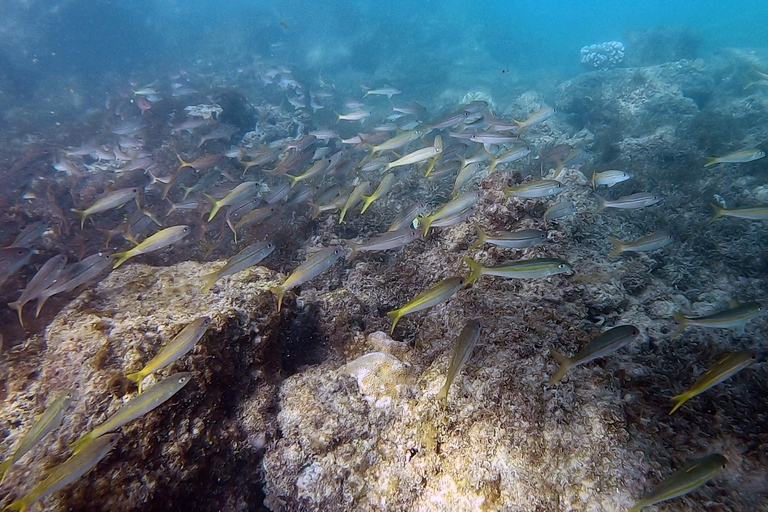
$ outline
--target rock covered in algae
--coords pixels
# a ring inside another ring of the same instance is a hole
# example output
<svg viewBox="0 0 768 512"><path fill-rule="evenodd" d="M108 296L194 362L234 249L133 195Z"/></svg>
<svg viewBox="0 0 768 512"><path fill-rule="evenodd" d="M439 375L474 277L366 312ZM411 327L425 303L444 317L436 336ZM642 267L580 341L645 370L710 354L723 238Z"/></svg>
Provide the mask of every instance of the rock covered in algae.
<svg viewBox="0 0 768 512"><path fill-rule="evenodd" d="M16 350L3 369L5 385L2 409L2 452L6 451L28 427L30 419L43 410L45 400L64 388L75 388L79 392L60 429L12 469L3 491L24 492L40 479L41 470L61 462L69 455L69 443L99 424L136 393L136 386L125 378L126 372L138 370L187 323L204 314L213 321L194 351L146 380L145 389L166 375L180 371L193 371L193 381L167 403L120 429L122 437L114 452L86 477L41 502L44 510L243 510L263 499L253 476L267 439L274 435L274 427L267 418L275 399L275 375L280 370L280 340L272 336L279 321L268 285L275 284L275 274L260 266L220 280L209 294L201 294L201 277L223 263L203 265L189 261L165 269L136 264L117 270L92 290L84 292L59 313L41 337ZM2 498L5 504L12 496Z"/></svg>

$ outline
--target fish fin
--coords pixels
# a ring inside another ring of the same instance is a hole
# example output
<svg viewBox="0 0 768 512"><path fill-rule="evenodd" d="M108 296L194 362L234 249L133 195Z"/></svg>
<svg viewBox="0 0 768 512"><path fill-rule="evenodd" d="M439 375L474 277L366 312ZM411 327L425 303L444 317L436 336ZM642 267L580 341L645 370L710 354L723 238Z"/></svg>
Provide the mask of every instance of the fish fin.
<svg viewBox="0 0 768 512"><path fill-rule="evenodd" d="M472 250L478 247L484 245L488 237L487 233L485 233L481 226L477 222L473 222L474 226L476 230L478 239L468 250Z"/></svg>
<svg viewBox="0 0 768 512"><path fill-rule="evenodd" d="M138 385L138 394L141 394L143 386L142 385L143 381L146 376L142 371L126 375L126 378L134 382Z"/></svg>
<svg viewBox="0 0 768 512"><path fill-rule="evenodd" d="M299 176L295 176L286 174L285 176L291 181L291 188L292 188L300 181Z"/></svg>
<svg viewBox="0 0 768 512"><path fill-rule="evenodd" d="M210 222L215 216L218 212L220 208L220 205L218 200L209 195L204 193L204 195L208 201L212 203L213 207L209 215L208 222Z"/></svg>
<svg viewBox="0 0 768 512"><path fill-rule="evenodd" d="M130 253L132 251L127 251L123 252L119 252L112 255L112 257L117 259L117 260L113 266L113 269L115 269L122 265L122 264L132 256Z"/></svg>
<svg viewBox="0 0 768 512"><path fill-rule="evenodd" d="M365 212L375 200L376 199L372 196L362 196L366 198L361 209L361 214L365 213Z"/></svg>
<svg viewBox="0 0 768 512"><path fill-rule="evenodd" d="M4 482L14 462L13 457L1 463L0 466L0 472L2 472L2 476L0 476L0 486Z"/></svg>
<svg viewBox="0 0 768 512"><path fill-rule="evenodd" d="M88 216L86 213L86 210L83 210L71 209L71 211L79 216L81 220L81 231L84 227L84 223Z"/></svg>
<svg viewBox="0 0 768 512"><path fill-rule="evenodd" d="M686 392L675 396L670 399L675 404L669 413L671 415L693 396Z"/></svg>
<svg viewBox="0 0 768 512"><path fill-rule="evenodd" d="M743 323L736 327L736 332L738 337L743 336L745 332L746 323Z"/></svg>
<svg viewBox="0 0 768 512"><path fill-rule="evenodd" d="M347 257L346 259L347 263L349 263L359 254L358 245L350 241L346 240L342 241L346 247L351 251Z"/></svg>
<svg viewBox="0 0 768 512"><path fill-rule="evenodd" d="M451 383L447 380L446 381L446 382L440 390L438 394L436 395L436 399L442 401L447 401L447 398L450 386Z"/></svg>
<svg viewBox="0 0 768 512"><path fill-rule="evenodd" d="M626 245L622 242L613 236L609 236L610 242L614 245L614 249L607 257L609 260L614 258L620 254L626 249Z"/></svg>
<svg viewBox="0 0 768 512"><path fill-rule="evenodd" d="M565 356L553 348L550 348L550 353L554 359L558 362L560 366L557 371L553 375L550 380L550 385L553 385L560 381L571 367L573 364L571 359Z"/></svg>
<svg viewBox="0 0 768 512"><path fill-rule="evenodd" d="M679 324L671 339L674 340L688 325L688 318L679 311L674 311L674 315L675 319L679 322Z"/></svg>
<svg viewBox="0 0 768 512"><path fill-rule="evenodd" d="M424 228L423 229L423 236L426 237L433 221L432 217L428 217L421 217L419 220L420 227Z"/></svg>
<svg viewBox="0 0 768 512"><path fill-rule="evenodd" d="M387 313L387 316L393 319L393 323L391 329L390 336L394 333L395 328L399 321L402 316L403 316L400 309L396 309L398 310L391 311Z"/></svg>
<svg viewBox="0 0 768 512"><path fill-rule="evenodd" d="M713 216L709 222L713 222L719 218L725 215L725 209L723 208L719 205L713 202L712 206L715 212Z"/></svg>
<svg viewBox="0 0 768 512"><path fill-rule="evenodd" d="M475 280L482 276L483 272L483 266L471 258L467 257L463 257L463 262L467 264L470 268L471 272L469 277L465 281L464 286L466 287Z"/></svg>
<svg viewBox="0 0 768 512"><path fill-rule="evenodd" d="M218 272L213 272L202 277L205 281L202 291L203 293L207 293L213 286L217 281L219 277Z"/></svg>
<svg viewBox="0 0 768 512"><path fill-rule="evenodd" d="M435 149L442 150L444 146L443 145L442 137L440 135L436 135L435 137L433 146Z"/></svg>
<svg viewBox="0 0 768 512"><path fill-rule="evenodd" d="M282 303L284 296L286 290L280 285L272 287L269 290L277 296L277 312L280 312Z"/></svg>
<svg viewBox="0 0 768 512"><path fill-rule="evenodd" d="M17 300L13 302L6 304L11 308L17 311L20 323L23 328L24 326L22 316L22 312L24 304L20 304ZM0 464L0 468L2 467ZM0 484L2 483L1 481Z"/></svg>
<svg viewBox="0 0 768 512"><path fill-rule="evenodd" d="M6 506L4 510L12 511L23 512L28 508L29 503L27 503L26 499L20 499Z"/></svg>
<svg viewBox="0 0 768 512"><path fill-rule="evenodd" d="M488 175L490 175L495 169L499 162L499 159L495 158L496 157L491 157L491 164L488 169L487 174Z"/></svg>
<svg viewBox="0 0 768 512"><path fill-rule="evenodd" d="M591 181L590 179L591 183L592 189L595 190L597 189L596 180L597 176L597 172L595 171L592 176Z"/></svg>
<svg viewBox="0 0 768 512"><path fill-rule="evenodd" d="M603 197L599 195L595 194L595 196L598 202L598 207L596 211L598 213L602 211L606 208L606 199Z"/></svg>
<svg viewBox="0 0 768 512"><path fill-rule="evenodd" d="M708 157L707 161L704 166L706 168L714 165L718 163L718 158L716 157Z"/></svg>

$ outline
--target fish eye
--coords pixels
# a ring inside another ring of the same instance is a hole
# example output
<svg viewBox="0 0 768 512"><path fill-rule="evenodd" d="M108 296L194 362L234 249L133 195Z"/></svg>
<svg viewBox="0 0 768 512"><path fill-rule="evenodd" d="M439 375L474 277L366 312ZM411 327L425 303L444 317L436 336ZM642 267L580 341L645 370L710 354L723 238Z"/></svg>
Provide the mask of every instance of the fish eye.
<svg viewBox="0 0 768 512"><path fill-rule="evenodd" d="M186 382L188 378L185 376L180 378L179 379L179 383L184 383Z"/></svg>

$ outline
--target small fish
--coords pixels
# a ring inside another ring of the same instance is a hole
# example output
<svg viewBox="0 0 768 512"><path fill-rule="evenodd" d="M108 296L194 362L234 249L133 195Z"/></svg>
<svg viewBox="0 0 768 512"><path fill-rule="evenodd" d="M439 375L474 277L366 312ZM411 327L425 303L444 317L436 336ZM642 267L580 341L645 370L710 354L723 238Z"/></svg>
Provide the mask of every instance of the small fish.
<svg viewBox="0 0 768 512"><path fill-rule="evenodd" d="M735 328L740 336L743 334L747 322L761 313L763 309L762 304L755 302L743 304L737 304L727 310L718 312L705 316L693 317L687 316L678 311L674 311L674 315L679 325L672 338L675 339L687 326L694 325L705 327L726 328Z"/></svg>
<svg viewBox="0 0 768 512"><path fill-rule="evenodd" d="M675 404L669 414L671 415L687 401L729 378L756 360L756 354L748 350L745 350L734 353L728 353L721 356L717 362L701 377L696 382L691 389L681 394L672 397L671 400Z"/></svg>
<svg viewBox="0 0 768 512"><path fill-rule="evenodd" d="M705 168L722 163L744 163L756 160L765 157L765 152L755 148L747 148L726 155L721 157L709 157L704 166Z"/></svg>
<svg viewBox="0 0 768 512"><path fill-rule="evenodd" d="M218 279L241 271L256 265L272 253L275 245L271 242L259 242L249 246L230 258L220 270L209 274L203 277L204 282L203 293L207 293L212 287Z"/></svg>
<svg viewBox="0 0 768 512"><path fill-rule="evenodd" d="M436 136L434 141L433 146L428 147L417 150L394 161L387 164L386 171L396 167L419 163L430 159L442 153L443 149L443 144L441 136Z"/></svg>
<svg viewBox="0 0 768 512"><path fill-rule="evenodd" d="M607 256L609 260L624 252L646 252L655 250L663 247L667 245L672 241L672 237L664 231L658 231L631 242L623 242L613 237L608 237L614 246L614 250Z"/></svg>
<svg viewBox="0 0 768 512"><path fill-rule="evenodd" d="M202 136L201 137L198 144L198 148L202 147L207 141L212 140L223 140L228 141L239 129L235 126L229 125L221 125L213 129L208 133Z"/></svg>
<svg viewBox="0 0 768 512"><path fill-rule="evenodd" d="M211 319L207 315L194 320L188 324L170 341L164 346L157 355L145 365L143 369L138 372L128 374L126 377L130 380L137 383L138 387L138 393L141 394L143 389L142 385L144 378L154 372L163 368L176 361L191 351L207 330L211 323Z"/></svg>
<svg viewBox="0 0 768 512"><path fill-rule="evenodd" d="M415 219L426 211L428 206L426 202L417 202L405 208L399 213L390 226L388 230L389 232L398 231L407 227L415 227L414 224Z"/></svg>
<svg viewBox="0 0 768 512"><path fill-rule="evenodd" d="M609 188L615 185L631 178L631 175L623 171L617 170L607 170L600 172L594 172L591 181L592 188L595 189L600 186L605 186Z"/></svg>
<svg viewBox="0 0 768 512"><path fill-rule="evenodd" d="M479 319L473 319L466 323L459 336L456 341L456 347L451 360L445 383L439 392L436 398L439 400L447 400L448 392L453 381L460 370L469 358L476 343L481 333L481 325Z"/></svg>
<svg viewBox="0 0 768 512"><path fill-rule="evenodd" d="M185 225L177 225L162 230L149 237L135 247L125 252L115 253L112 257L117 259L113 266L113 270L117 268L130 258L164 248L186 237L191 231L190 227Z"/></svg>
<svg viewBox="0 0 768 512"><path fill-rule="evenodd" d="M224 206L230 205L244 198L249 194L255 193L254 189L259 185L253 181L248 181L238 185L223 198L218 200L206 194L206 198L214 205L208 217L208 222L212 221L220 209Z"/></svg>
<svg viewBox="0 0 768 512"><path fill-rule="evenodd" d="M253 223L260 223L271 217L277 212L283 209L275 206L266 206L264 207L255 209L251 211L238 220L234 226L230 226L235 235L235 243L237 243L237 232L244 226Z"/></svg>
<svg viewBox="0 0 768 512"><path fill-rule="evenodd" d="M314 253L291 274L282 285L275 286L270 289L277 297L278 302L277 307L278 313L281 309L281 306L285 292L310 280L332 267L345 252L340 246L332 246L321 249Z"/></svg>
<svg viewBox="0 0 768 512"><path fill-rule="evenodd" d="M369 110L365 110L360 108L358 109L346 114L337 114L337 121L343 120L352 121L359 121L368 117L373 113Z"/></svg>
<svg viewBox="0 0 768 512"><path fill-rule="evenodd" d="M518 160L530 154L531 150L526 147L515 147L508 150L497 157L491 157L491 164L486 174L491 174L500 163L510 163Z"/></svg>
<svg viewBox="0 0 768 512"><path fill-rule="evenodd" d="M17 311L20 323L23 327L22 311L25 304L33 299L43 290L51 285L57 278L64 268L67 262L67 255L60 254L51 258L44 264L30 281L17 300L8 304L8 306Z"/></svg>
<svg viewBox="0 0 768 512"><path fill-rule="evenodd" d="M363 181L357 185L348 198L341 210L339 224L341 224L350 208L354 207L357 203L361 201L363 197L363 195L367 190L371 183L367 181Z"/></svg>
<svg viewBox="0 0 768 512"><path fill-rule="evenodd" d="M514 142L518 140L517 136L512 136L489 132L476 132L468 135L467 139L477 143L483 144L486 148L493 144L506 144ZM521 148L513 148L513 151L517 152ZM523 150L528 148L522 148Z"/></svg>
<svg viewBox="0 0 768 512"><path fill-rule="evenodd" d="M365 212L375 200L386 195L395 183L395 175L392 173L387 173L382 179L377 188L371 196L364 196L365 200L361 209L361 214L365 213Z"/></svg>
<svg viewBox="0 0 768 512"><path fill-rule="evenodd" d="M473 177L479 166L479 164L475 162L467 165L461 166L456 178L454 184L451 195L453 198L457 197L460 189Z"/></svg>
<svg viewBox="0 0 768 512"><path fill-rule="evenodd" d="M424 134L424 130L415 130L407 131L395 136L380 144L370 147L373 154L389 150L393 150L401 148L420 137Z"/></svg>
<svg viewBox="0 0 768 512"><path fill-rule="evenodd" d="M728 461L725 457L719 454L712 454L689 462L641 499L629 512L638 512L644 507L684 495L701 486L719 474L725 467Z"/></svg>
<svg viewBox="0 0 768 512"><path fill-rule="evenodd" d="M595 195L598 201L598 206L597 213L607 208L628 209L638 209L658 203L662 199L661 196L655 194L642 192L643 193L637 193L627 196L623 196L615 200L608 200L601 196Z"/></svg>
<svg viewBox="0 0 768 512"><path fill-rule="evenodd" d="M365 97L370 95L374 95L387 96L390 100L392 96L395 95L401 94L401 91L396 88L387 86L382 88L372 89L366 89L364 96Z"/></svg>
<svg viewBox="0 0 768 512"><path fill-rule="evenodd" d="M507 188L506 193L507 197L532 198L539 198L559 194L563 189L563 184L555 180L537 180L512 188Z"/></svg>
<svg viewBox="0 0 768 512"><path fill-rule="evenodd" d="M548 208L545 212L543 217L546 224L548 221L559 219L576 213L576 210L573 204L569 201L562 201L554 204Z"/></svg>
<svg viewBox="0 0 768 512"><path fill-rule="evenodd" d="M45 302L52 296L74 290L78 287L88 283L99 276L102 272L108 268L110 264L110 255L103 251L85 258L81 262L72 263L63 269L49 287L41 291L37 296L36 317L38 316Z"/></svg>
<svg viewBox="0 0 768 512"><path fill-rule="evenodd" d="M401 247L419 238L421 234L418 230L412 229L405 229L398 231L386 232L375 236L367 242L358 244L345 239L344 243L351 251L347 258L348 264L357 256L359 252L370 251L381 251Z"/></svg>
<svg viewBox="0 0 768 512"><path fill-rule="evenodd" d="M79 210L73 209L72 211L80 216L81 220L81 230L84 226L85 220L90 216L94 214L103 212L111 209L120 207L132 199L136 198L140 189L136 187L132 187L113 191L109 193L84 210Z"/></svg>
<svg viewBox="0 0 768 512"><path fill-rule="evenodd" d="M328 170L331 164L331 159L325 158L317 161L306 171L303 174L295 176L287 174L285 175L291 182L291 187L292 187L304 180L308 180L320 176Z"/></svg>
<svg viewBox="0 0 768 512"><path fill-rule="evenodd" d="M72 444L73 454L77 454L81 452L95 440L106 434L115 430L137 418L153 410L167 401L191 381L192 374L188 372L179 372L171 375L154 385L147 391L134 397L123 405L98 427L82 436Z"/></svg>
<svg viewBox="0 0 768 512"><path fill-rule="evenodd" d="M33 448L49 433L59 427L66 412L75 396L75 390L67 390L62 393L50 404L39 418L35 422L30 429L18 442L14 447L11 454L0 466L0 472L2 476L0 479L0 485L4 482L12 465Z"/></svg>
<svg viewBox="0 0 768 512"><path fill-rule="evenodd" d="M471 274L466 280L466 286L483 275L492 275L505 278L524 279L539 279L563 273L572 273L572 269L569 263L566 261L554 258L540 258L511 262L495 267L486 267L468 257L464 257L463 260L471 269Z"/></svg>
<svg viewBox="0 0 768 512"><path fill-rule="evenodd" d="M454 216L455 214L467 211L475 205L482 196L482 191L474 191L465 193L453 199L444 205L433 214L429 216L420 219L419 224L423 229L424 237L428 234L430 228L435 222L445 218Z"/></svg>
<svg viewBox="0 0 768 512"><path fill-rule="evenodd" d="M418 103L414 102L408 104L398 104L392 103L392 111L408 115L412 115L419 119L423 117L426 113L426 108Z"/></svg>
<svg viewBox="0 0 768 512"><path fill-rule="evenodd" d="M393 319L393 324L390 332L393 333L396 326L401 318L405 315L423 310L434 306L447 300L457 292L464 284L464 278L460 276L456 276L445 279L417 295L415 298L399 309L388 312L386 315Z"/></svg>
<svg viewBox="0 0 768 512"><path fill-rule="evenodd" d="M119 434L112 434L103 436L84 444L81 449L60 465L54 467L48 471L46 479L33 488L27 495L7 506L5 510L11 510L23 512L33 503L46 496L62 489L86 474L92 469L113 450L119 439Z"/></svg>
<svg viewBox="0 0 768 512"><path fill-rule="evenodd" d="M212 168L224 160L224 155L216 153L203 156L192 161L186 161L177 153L175 154L180 163L179 169L187 168L188 167L193 169L198 172Z"/></svg>
<svg viewBox="0 0 768 512"><path fill-rule="evenodd" d="M639 335L639 331L635 326L629 325L623 325L612 328L598 336L572 358L568 358L553 348L550 349L550 353L560 366L556 373L551 377L550 385L554 385L561 380L570 368L605 356L612 353L626 345L632 341Z"/></svg>
<svg viewBox="0 0 768 512"><path fill-rule="evenodd" d="M22 247L9 247L0 249L0 286L12 275L22 267L27 264L33 252L30 249Z"/></svg>
<svg viewBox="0 0 768 512"><path fill-rule="evenodd" d="M42 237L44 233L48 230L48 226L43 222L33 222L25 227L8 247L20 247L29 248L37 239Z"/></svg>
<svg viewBox="0 0 768 512"><path fill-rule="evenodd" d="M522 249L535 246L546 241L547 237L547 232L535 229L525 229L513 232L503 232L492 236L486 233L479 224L475 223L478 239L468 250L474 249L488 243L502 247L516 249Z"/></svg>
<svg viewBox="0 0 768 512"><path fill-rule="evenodd" d="M550 107L542 107L541 109L534 113L527 119L521 122L522 121L513 120L519 128L519 132L521 133L525 130L530 127L541 123L551 117L554 113L554 109Z"/></svg>
<svg viewBox="0 0 768 512"><path fill-rule="evenodd" d="M715 214L712 219L713 220L726 216L754 220L768 220L768 206L759 206L750 208L734 209L730 209L730 210L713 203L712 205L715 211Z"/></svg>

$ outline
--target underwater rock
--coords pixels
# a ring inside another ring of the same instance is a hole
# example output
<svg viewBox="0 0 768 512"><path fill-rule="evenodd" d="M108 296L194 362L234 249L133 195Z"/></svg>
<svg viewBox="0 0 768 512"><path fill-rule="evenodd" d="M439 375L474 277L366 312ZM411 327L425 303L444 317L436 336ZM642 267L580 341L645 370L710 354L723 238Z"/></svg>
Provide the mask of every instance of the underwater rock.
<svg viewBox="0 0 768 512"><path fill-rule="evenodd" d="M166 368L146 378L145 390L167 375L181 371L192 371L193 381L169 401L118 430L123 433L115 451L89 475L41 502L45 510L201 510L201 502L210 510L237 510L262 500L255 476L266 441L275 434L269 414L277 396L274 383L280 370L280 339L273 336L279 323L269 285L275 284L275 273L259 266L222 279L205 295L200 290L203 276L221 264L184 263L165 268L134 264L113 272L94 289L84 292L59 313L41 337L16 348L2 370L5 385L0 415L3 419L0 445L3 453L22 435L48 398L67 388L75 388L78 394L58 431L13 467L3 489L14 494L29 490L40 478L42 469L62 461L69 452L68 444L97 425L135 394L137 386L126 379L125 374L139 369L187 323L205 314L212 318L211 325L194 350ZM3 504L12 496L3 494Z"/></svg>
<svg viewBox="0 0 768 512"><path fill-rule="evenodd" d="M625 49L623 43L614 41L597 44L594 44L582 47L580 51L581 58L580 59L581 64L592 69L606 69L618 66L624 61Z"/></svg>

